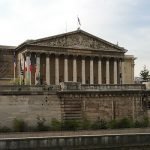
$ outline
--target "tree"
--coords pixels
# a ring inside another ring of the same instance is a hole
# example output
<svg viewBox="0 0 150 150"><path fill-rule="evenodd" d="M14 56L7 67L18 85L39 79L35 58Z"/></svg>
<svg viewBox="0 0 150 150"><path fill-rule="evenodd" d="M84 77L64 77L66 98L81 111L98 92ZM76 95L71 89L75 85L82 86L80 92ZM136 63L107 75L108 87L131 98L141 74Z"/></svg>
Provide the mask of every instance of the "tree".
<svg viewBox="0 0 150 150"><path fill-rule="evenodd" d="M140 75L144 81L147 81L150 75L149 76L149 71L146 67L145 65L143 68L143 70L141 70Z"/></svg>

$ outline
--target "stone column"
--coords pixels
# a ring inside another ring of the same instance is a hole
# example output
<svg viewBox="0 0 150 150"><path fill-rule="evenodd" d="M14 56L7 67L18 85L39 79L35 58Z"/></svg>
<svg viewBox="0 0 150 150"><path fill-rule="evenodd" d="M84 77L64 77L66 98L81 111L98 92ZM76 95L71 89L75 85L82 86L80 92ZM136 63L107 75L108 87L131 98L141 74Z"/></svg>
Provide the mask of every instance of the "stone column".
<svg viewBox="0 0 150 150"><path fill-rule="evenodd" d="M122 60L121 63L121 67L122 79L122 84L124 84L125 83L124 78L124 60Z"/></svg>
<svg viewBox="0 0 150 150"><path fill-rule="evenodd" d="M131 73L132 71L131 76L131 80L132 82L130 83L134 84L134 64L135 66L134 61L135 58L133 58L132 61L132 66Z"/></svg>
<svg viewBox="0 0 150 150"><path fill-rule="evenodd" d="M107 59L106 62L106 84L110 84L110 77L109 64L109 59Z"/></svg>
<svg viewBox="0 0 150 150"><path fill-rule="evenodd" d="M59 85L59 60L58 55L55 55L55 84L58 85Z"/></svg>
<svg viewBox="0 0 150 150"><path fill-rule="evenodd" d="M85 59L86 58L82 57L82 84L85 84Z"/></svg>
<svg viewBox="0 0 150 150"><path fill-rule="evenodd" d="M46 56L46 81L47 85L50 85L50 57L48 53Z"/></svg>
<svg viewBox="0 0 150 150"><path fill-rule="evenodd" d="M91 57L90 62L90 84L93 84L94 83L93 70L94 72L93 67L93 57Z"/></svg>
<svg viewBox="0 0 150 150"><path fill-rule="evenodd" d="M73 59L73 82L77 82L77 65L76 56L74 56Z"/></svg>
<svg viewBox="0 0 150 150"><path fill-rule="evenodd" d="M117 61L118 60L114 59L114 84L117 84L117 76L118 74L117 71L118 73L117 68Z"/></svg>
<svg viewBox="0 0 150 150"><path fill-rule="evenodd" d="M98 63L98 84L102 84L102 73L101 62L101 58L99 58Z"/></svg>
<svg viewBox="0 0 150 150"><path fill-rule="evenodd" d="M122 59L120 59L119 62L119 78L120 84L124 84L124 63Z"/></svg>
<svg viewBox="0 0 150 150"><path fill-rule="evenodd" d="M38 52L36 55L36 67L35 80L35 84L40 84L40 54Z"/></svg>
<svg viewBox="0 0 150 150"><path fill-rule="evenodd" d="M68 56L65 56L64 61L64 82L67 82L68 80Z"/></svg>
<svg viewBox="0 0 150 150"><path fill-rule="evenodd" d="M27 67L26 76L26 85L31 85L31 76L30 67L31 63L30 58L30 53L27 53L26 56L26 63Z"/></svg>

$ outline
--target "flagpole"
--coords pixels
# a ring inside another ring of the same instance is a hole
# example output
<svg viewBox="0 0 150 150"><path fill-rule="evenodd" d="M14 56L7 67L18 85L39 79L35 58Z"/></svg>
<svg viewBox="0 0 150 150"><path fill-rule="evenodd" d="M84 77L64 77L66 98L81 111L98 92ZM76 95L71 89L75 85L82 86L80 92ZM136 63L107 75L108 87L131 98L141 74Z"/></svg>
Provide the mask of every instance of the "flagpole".
<svg viewBox="0 0 150 150"><path fill-rule="evenodd" d="M16 75L16 63L15 52L14 53L14 70L13 68L14 72L14 81L15 83Z"/></svg>
<svg viewBox="0 0 150 150"><path fill-rule="evenodd" d="M21 84L21 57L19 61L20 63L19 71L20 79L20 86Z"/></svg>
<svg viewBox="0 0 150 150"><path fill-rule="evenodd" d="M16 68L14 64L14 83L15 81L16 76L15 69Z"/></svg>

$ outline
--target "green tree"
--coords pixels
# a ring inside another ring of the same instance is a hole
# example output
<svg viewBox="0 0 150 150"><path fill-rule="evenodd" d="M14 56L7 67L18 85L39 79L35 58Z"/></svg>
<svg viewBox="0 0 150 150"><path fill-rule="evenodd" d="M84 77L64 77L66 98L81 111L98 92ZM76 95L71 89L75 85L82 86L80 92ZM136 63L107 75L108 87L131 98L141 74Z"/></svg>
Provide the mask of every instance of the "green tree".
<svg viewBox="0 0 150 150"><path fill-rule="evenodd" d="M145 65L142 71L141 69L140 75L144 81L147 81L150 75L149 76L149 71L146 67Z"/></svg>

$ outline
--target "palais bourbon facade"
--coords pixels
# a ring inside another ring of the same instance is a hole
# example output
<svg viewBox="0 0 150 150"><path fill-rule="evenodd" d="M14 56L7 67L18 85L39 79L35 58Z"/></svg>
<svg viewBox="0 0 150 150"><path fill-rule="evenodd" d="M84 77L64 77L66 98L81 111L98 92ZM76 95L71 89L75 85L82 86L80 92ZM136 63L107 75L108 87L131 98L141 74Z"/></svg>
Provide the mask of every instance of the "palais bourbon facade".
<svg viewBox="0 0 150 150"><path fill-rule="evenodd" d="M113 44L95 36L88 33L82 30L77 30L75 31L66 33L58 35L35 40L28 40L16 47L8 46L0 46L1 59L0 60L0 84L10 84L10 80L13 80L13 78L17 78L20 80L20 84L31 85L43 84L50 85L58 85L62 82L66 82L71 81L76 82L80 82L83 84L132 84L134 80L134 57L130 55L125 55L127 50L117 45ZM16 67L14 71L14 61L16 62Z"/></svg>

